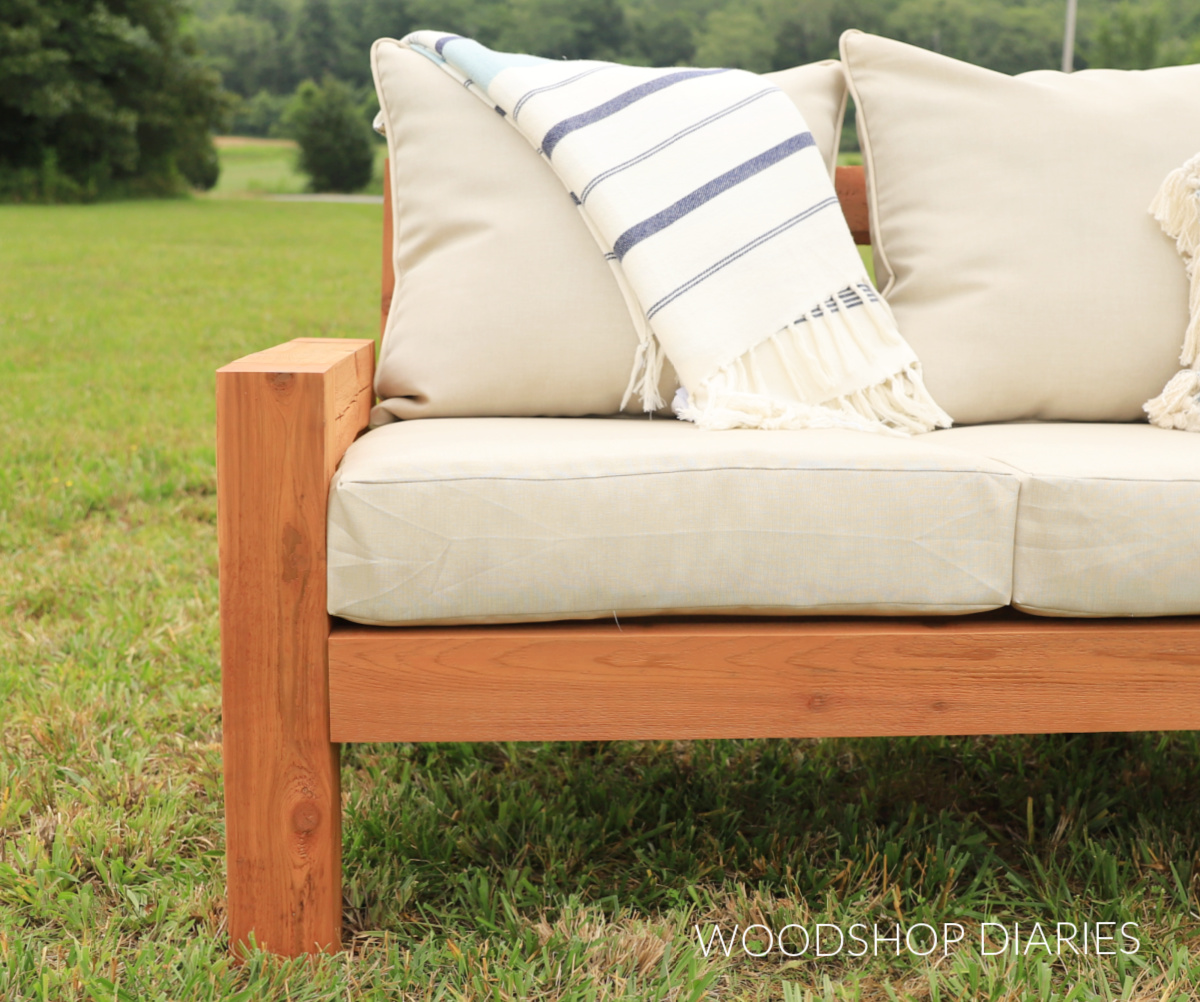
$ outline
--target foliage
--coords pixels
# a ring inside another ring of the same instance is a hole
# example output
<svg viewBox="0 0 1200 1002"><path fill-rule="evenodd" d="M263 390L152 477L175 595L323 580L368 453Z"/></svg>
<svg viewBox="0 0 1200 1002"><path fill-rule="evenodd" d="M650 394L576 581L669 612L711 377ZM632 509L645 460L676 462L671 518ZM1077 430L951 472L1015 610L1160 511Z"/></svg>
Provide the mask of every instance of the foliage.
<svg viewBox="0 0 1200 1002"><path fill-rule="evenodd" d="M1194 1000L1200 979L1200 739L1193 733L871 740L355 745L344 748L347 953L316 961L231 960L225 930L212 370L238 356L296 336L362 336L377 327L379 207L196 200L87 207L0 207L0 417L6 432L0 444L0 774L0 998L46 1002L296 1002L476 999L596 1000L987 1000ZM1136 957L954 954L941 958L704 959L694 947L693 923L894 921L910 921L1140 921L1143 947Z"/></svg>
<svg viewBox="0 0 1200 1002"><path fill-rule="evenodd" d="M216 182L216 156L208 135L225 113L218 77L197 58L194 41L180 30L186 13L180 0L0 0L0 199L41 200L88 200L118 194L170 194L187 186L210 187Z"/></svg>
<svg viewBox="0 0 1200 1002"><path fill-rule="evenodd" d="M1162 38L1161 14L1157 9L1123 4L1108 13L1100 23L1095 37L1094 56L1097 65L1125 69L1141 69L1157 65Z"/></svg>
<svg viewBox="0 0 1200 1002"><path fill-rule="evenodd" d="M761 17L749 9L730 8L714 10L704 22L704 30L697 40L694 61L700 66L736 66L756 72L765 72L771 69L771 60L775 47L774 40Z"/></svg>
<svg viewBox="0 0 1200 1002"><path fill-rule="evenodd" d="M280 93L291 88L290 68L286 64L286 51L281 44L275 26L269 21L236 10L221 14L210 21L199 21L193 30L198 48L207 54L209 65L221 74L223 86L235 93L246 97L263 92Z"/></svg>
<svg viewBox="0 0 1200 1002"><path fill-rule="evenodd" d="M289 98L263 89L256 93L250 99L238 99L231 114L231 132L235 135L278 138L283 135L282 121L289 103Z"/></svg>
<svg viewBox="0 0 1200 1002"><path fill-rule="evenodd" d="M342 64L341 52L343 45L343 38L331 0L302 0L298 13L291 26L291 45L298 70L302 69L307 79L322 80L337 74Z"/></svg>
<svg viewBox="0 0 1200 1002"><path fill-rule="evenodd" d="M901 40L1007 73L1013 73L1056 66L1061 60L1062 45L1060 12L1045 7L1015 6L996 0L902 0L888 19L889 33Z"/></svg>
<svg viewBox="0 0 1200 1002"><path fill-rule="evenodd" d="M299 168L309 176L311 190L319 192L352 192L360 190L370 181L374 163L374 142L371 131L349 86L328 75L320 85L308 80L298 88L287 109L282 125L283 131L299 144Z"/></svg>
<svg viewBox="0 0 1200 1002"><path fill-rule="evenodd" d="M628 37L624 11L618 0L513 0L510 7L509 22L496 41L498 48L511 51L531 51L568 59L620 59Z"/></svg>
<svg viewBox="0 0 1200 1002"><path fill-rule="evenodd" d="M466 35L491 46L552 57L612 59L646 65L734 65L763 72L836 56L839 34L851 26L892 37L1008 73L1060 66L1064 0L192 0L198 13L196 35L211 65L222 71L226 86L247 98L261 90L287 95L304 79L321 79L327 72L359 88L371 86L367 55L374 38L399 37L418 28L434 28ZM1092 0L1080 9L1076 66L1147 67L1200 60L1200 6L1192 0L1160 0L1152 5L1121 0Z"/></svg>

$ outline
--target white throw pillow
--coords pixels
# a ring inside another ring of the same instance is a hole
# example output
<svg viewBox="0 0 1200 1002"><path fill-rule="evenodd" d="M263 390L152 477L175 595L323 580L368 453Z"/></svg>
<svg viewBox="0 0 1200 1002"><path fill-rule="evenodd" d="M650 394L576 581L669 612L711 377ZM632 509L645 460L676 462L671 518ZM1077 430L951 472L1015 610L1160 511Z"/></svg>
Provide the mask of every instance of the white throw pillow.
<svg viewBox="0 0 1200 1002"><path fill-rule="evenodd" d="M387 135L392 181L395 289L377 369L376 391L382 401L372 417L376 424L398 417L616 414L628 382L638 338L620 289L567 192L518 132L423 56L383 38L372 47L372 65ZM838 62L831 60L765 75L798 104L832 173L845 102L845 82ZM670 401L677 382L668 365L660 385L662 398ZM640 412L636 397L625 409Z"/></svg>
<svg viewBox="0 0 1200 1002"><path fill-rule="evenodd" d="M1008 76L885 38L852 31L843 34L840 49L857 113L866 166L876 273L903 335L918 353L929 390L958 424L1022 419L1124 421L1142 418L1142 406L1176 370L1181 332L1188 322L1188 288L1173 246L1145 210L1167 173L1200 147L1200 65L1140 71L1090 70L1067 74L1047 70Z"/></svg>

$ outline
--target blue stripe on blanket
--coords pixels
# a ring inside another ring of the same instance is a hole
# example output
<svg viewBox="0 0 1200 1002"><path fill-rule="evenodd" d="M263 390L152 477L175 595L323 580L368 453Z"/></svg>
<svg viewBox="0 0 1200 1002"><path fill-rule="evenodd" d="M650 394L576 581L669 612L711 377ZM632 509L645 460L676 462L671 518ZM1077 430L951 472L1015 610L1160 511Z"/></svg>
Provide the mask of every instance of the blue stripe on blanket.
<svg viewBox="0 0 1200 1002"><path fill-rule="evenodd" d="M528 100L540 94L567 86L579 80L595 73L614 68L613 64L605 64L590 68L573 76L555 83L534 88L522 95L513 108L512 113L514 120L518 118L522 109Z"/></svg>
<svg viewBox="0 0 1200 1002"><path fill-rule="evenodd" d="M878 298L870 287L861 283L856 286L848 286L836 293L836 298L832 297L824 302L813 307L809 312L814 317L821 317L828 313L836 313L844 309L851 309L863 306L867 300L878 303ZM791 322L798 325L808 322L808 317L802 316Z"/></svg>
<svg viewBox="0 0 1200 1002"><path fill-rule="evenodd" d="M658 213L632 226L619 236L612 247L620 261L637 244L659 232L719 195L793 154L815 144L812 134L806 131L795 135L708 182Z"/></svg>
<svg viewBox="0 0 1200 1002"><path fill-rule="evenodd" d="M725 68L711 69L693 69L664 74L628 90L589 110L560 121L549 129L542 140L541 151L549 158L560 141L572 132L601 120L658 91L677 83L697 77L726 72Z"/></svg>
<svg viewBox="0 0 1200 1002"><path fill-rule="evenodd" d="M448 42L463 38L463 36L454 34L451 34L440 37L435 44L435 49L438 55L442 55L444 47Z"/></svg>
<svg viewBox="0 0 1200 1002"><path fill-rule="evenodd" d="M644 161L683 138L769 94L780 93L778 88L768 87L700 120L634 157L603 172L588 182L581 193L580 198L584 202L596 186L610 177Z"/></svg>
<svg viewBox="0 0 1200 1002"><path fill-rule="evenodd" d="M818 212L831 206L840 205L836 195L821 201L792 217L727 255L660 299L646 311L646 319L650 320L657 313L684 294L741 257Z"/></svg>

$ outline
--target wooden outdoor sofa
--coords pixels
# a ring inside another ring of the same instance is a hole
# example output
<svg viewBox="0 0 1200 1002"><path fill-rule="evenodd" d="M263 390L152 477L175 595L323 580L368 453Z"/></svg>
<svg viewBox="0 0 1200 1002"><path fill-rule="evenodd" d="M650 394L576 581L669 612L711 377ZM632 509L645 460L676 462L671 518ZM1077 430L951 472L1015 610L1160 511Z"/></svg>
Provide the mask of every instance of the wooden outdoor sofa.
<svg viewBox="0 0 1200 1002"><path fill-rule="evenodd" d="M339 744L352 741L573 740L860 736L1158 730L1200 728L1200 618L1052 619L1005 610L957 617L873 618L675 618L495 626L371 628L333 619L326 613L326 520L329 483L346 448L368 426L376 343L363 339L297 339L226 365L217 374L218 490L221 640L229 934L234 946L250 941L285 956L340 949L342 920ZM869 242L862 168L838 168L836 187L857 242ZM383 308L386 316L392 289L390 212L385 208Z"/></svg>

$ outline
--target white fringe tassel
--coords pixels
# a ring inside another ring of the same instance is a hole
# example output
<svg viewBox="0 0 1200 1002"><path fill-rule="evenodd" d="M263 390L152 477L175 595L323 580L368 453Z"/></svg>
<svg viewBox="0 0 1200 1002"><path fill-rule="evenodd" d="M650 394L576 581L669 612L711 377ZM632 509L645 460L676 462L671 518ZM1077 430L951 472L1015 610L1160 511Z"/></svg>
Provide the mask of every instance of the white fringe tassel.
<svg viewBox="0 0 1200 1002"><path fill-rule="evenodd" d="M888 307L874 297L848 309L831 300L819 306L711 375L694 394L677 394L674 408L678 416L710 431L738 428L782 429L843 428L902 436L950 426L952 420L933 400L923 383L919 362L897 332ZM879 371L882 356L901 360L891 371ZM876 369L875 381L865 382L854 374Z"/></svg>
<svg viewBox="0 0 1200 1002"><path fill-rule="evenodd" d="M1200 353L1200 270L1197 266L1197 259L1200 255L1200 153L1180 167L1170 173L1159 190L1149 210L1166 234L1176 240L1177 249L1183 258L1190 285L1190 318L1181 355L1181 364L1194 366Z"/></svg>
<svg viewBox="0 0 1200 1002"><path fill-rule="evenodd" d="M1200 355L1200 268L1196 265L1200 254L1200 153L1167 176L1150 207L1150 212L1168 236L1172 237L1183 260L1190 285L1189 307L1190 317L1180 357L1182 365L1195 366ZM1169 381L1161 394L1144 405L1151 423L1164 428L1200 432L1200 372L1193 368L1181 371Z"/></svg>
<svg viewBox="0 0 1200 1002"><path fill-rule="evenodd" d="M1151 423L1160 427L1200 433L1200 370L1182 370L1170 380L1161 394L1144 405Z"/></svg>
<svg viewBox="0 0 1200 1002"><path fill-rule="evenodd" d="M630 312L637 328L639 340L630 377L620 405L623 411L635 391L639 394L645 412L652 413L662 409L665 403L661 396L659 388L665 357L661 347L650 328L639 305L636 310L631 307Z"/></svg>
<svg viewBox="0 0 1200 1002"><path fill-rule="evenodd" d="M639 394L644 412L651 413L664 409L665 403L659 389L665 358L661 346L655 337L643 310L625 275L620 263L586 211L576 198L576 205L582 220L600 247L604 249L607 262L625 302L638 336L638 343L629 380L621 401L620 410L624 410L634 393Z"/></svg>

